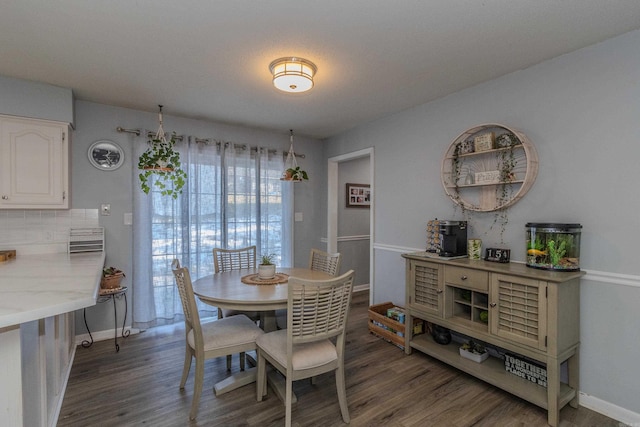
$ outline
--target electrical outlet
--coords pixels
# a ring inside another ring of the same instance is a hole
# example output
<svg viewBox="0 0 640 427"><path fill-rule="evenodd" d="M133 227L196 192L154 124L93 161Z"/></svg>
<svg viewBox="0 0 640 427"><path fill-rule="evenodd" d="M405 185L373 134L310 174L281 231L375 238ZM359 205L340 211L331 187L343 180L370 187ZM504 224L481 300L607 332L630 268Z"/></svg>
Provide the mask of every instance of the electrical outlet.
<svg viewBox="0 0 640 427"><path fill-rule="evenodd" d="M107 216L110 215L111 211L111 207L110 204L102 204L101 207L101 213L103 216Z"/></svg>

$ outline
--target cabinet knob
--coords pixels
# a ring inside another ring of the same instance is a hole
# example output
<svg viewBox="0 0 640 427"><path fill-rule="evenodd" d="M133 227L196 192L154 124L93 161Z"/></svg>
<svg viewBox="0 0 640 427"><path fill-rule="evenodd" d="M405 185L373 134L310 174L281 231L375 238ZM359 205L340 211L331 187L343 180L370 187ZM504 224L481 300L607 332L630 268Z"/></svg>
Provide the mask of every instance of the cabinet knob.
<svg viewBox="0 0 640 427"><path fill-rule="evenodd" d="M494 303L491 303L489 304L491 308L492 306L492 308L496 306L498 304Z"/></svg>
<svg viewBox="0 0 640 427"><path fill-rule="evenodd" d="M461 278L461 280L467 280L468 277L466 275L462 275Z"/></svg>
<svg viewBox="0 0 640 427"><path fill-rule="evenodd" d="M4 195L2 196L2 200L7 200L10 198L8 196Z"/></svg>

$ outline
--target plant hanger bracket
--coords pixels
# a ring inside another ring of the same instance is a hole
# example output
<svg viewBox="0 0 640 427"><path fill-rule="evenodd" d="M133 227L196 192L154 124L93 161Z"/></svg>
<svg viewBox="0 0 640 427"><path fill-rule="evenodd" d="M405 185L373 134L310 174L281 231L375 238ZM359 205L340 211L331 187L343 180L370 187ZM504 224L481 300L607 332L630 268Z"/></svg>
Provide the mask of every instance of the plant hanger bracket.
<svg viewBox="0 0 640 427"><path fill-rule="evenodd" d="M294 169L298 166L297 161L294 150L293 141L293 130L290 130L291 133L290 138L290 146L285 163L285 168L287 169L291 168Z"/></svg>
<svg viewBox="0 0 640 427"><path fill-rule="evenodd" d="M157 132L156 132L154 140L158 140L162 143L167 144L166 136L165 132L163 128L163 117L162 110L163 106L162 105L158 105L159 109L158 116L159 126Z"/></svg>

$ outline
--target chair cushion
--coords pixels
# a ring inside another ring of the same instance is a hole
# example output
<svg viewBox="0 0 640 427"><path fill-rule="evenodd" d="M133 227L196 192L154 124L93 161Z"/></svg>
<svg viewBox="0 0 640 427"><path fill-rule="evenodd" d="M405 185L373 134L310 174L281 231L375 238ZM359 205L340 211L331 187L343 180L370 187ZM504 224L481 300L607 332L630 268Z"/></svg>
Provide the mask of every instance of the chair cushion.
<svg viewBox="0 0 640 427"><path fill-rule="evenodd" d="M249 318L254 321L259 320L260 316L259 312L255 311L241 311L230 309L221 309L223 316L223 318L229 317L240 314L243 314Z"/></svg>
<svg viewBox="0 0 640 427"><path fill-rule="evenodd" d="M319 341L310 343L296 344L293 347L292 365L294 370L300 370L318 367L334 361L338 358L337 351L334 345L329 339ZM285 367L287 364L287 330L281 330L272 332L257 337L256 344L261 350L269 354L279 363Z"/></svg>
<svg viewBox="0 0 640 427"><path fill-rule="evenodd" d="M209 322L205 322L201 324L205 351L245 344L254 343L257 337L265 333L256 324L247 317L243 315L237 315ZM193 330L188 333L187 338L190 347L195 348L195 338L194 340Z"/></svg>

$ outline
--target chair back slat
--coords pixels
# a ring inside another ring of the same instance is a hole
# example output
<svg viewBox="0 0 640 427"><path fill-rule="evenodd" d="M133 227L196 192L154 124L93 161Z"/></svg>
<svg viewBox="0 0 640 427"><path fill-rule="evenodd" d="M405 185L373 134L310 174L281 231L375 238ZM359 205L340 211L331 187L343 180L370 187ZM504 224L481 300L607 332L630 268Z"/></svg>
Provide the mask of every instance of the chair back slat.
<svg viewBox="0 0 640 427"><path fill-rule="evenodd" d="M194 332L194 337L197 343L203 339L201 329L200 320L189 271L186 267L181 267L177 259L172 262L172 269L182 304L185 323L185 327L187 335L193 328Z"/></svg>
<svg viewBox="0 0 640 427"><path fill-rule="evenodd" d="M247 248L235 249L213 248L214 264L214 269L216 273L235 270L252 268L256 268L256 246L245 247Z"/></svg>
<svg viewBox="0 0 640 427"><path fill-rule="evenodd" d="M289 277L288 288L289 295L288 304L288 327L294 343L301 343L307 341L314 341L335 336L344 332L352 294L354 272L351 270L343 275L331 280L306 280L293 277Z"/></svg>
<svg viewBox="0 0 640 427"><path fill-rule="evenodd" d="M335 276L339 274L341 258L341 253L335 253L331 254L314 248L315 249L311 249L309 264L309 268L312 270L325 272L333 276Z"/></svg>

